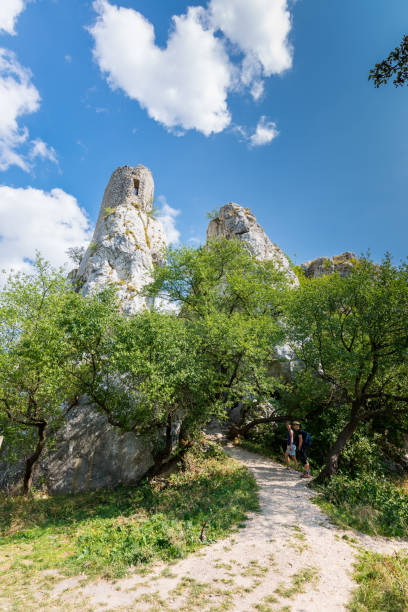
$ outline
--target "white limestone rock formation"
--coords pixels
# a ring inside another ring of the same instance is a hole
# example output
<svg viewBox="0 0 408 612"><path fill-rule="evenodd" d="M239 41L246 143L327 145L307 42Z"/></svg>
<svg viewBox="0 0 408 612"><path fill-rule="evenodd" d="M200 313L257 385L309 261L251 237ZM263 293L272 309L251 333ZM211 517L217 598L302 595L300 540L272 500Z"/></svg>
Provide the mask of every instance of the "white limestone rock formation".
<svg viewBox="0 0 408 612"><path fill-rule="evenodd" d="M299 284L298 278L291 268L289 260L284 253L277 245L272 243L250 210L234 203L226 203L220 210L217 216L210 221L207 231L207 240L218 237L233 238L241 240L245 244L252 255L259 260L274 260L280 269L286 273L291 284L295 286Z"/></svg>
<svg viewBox="0 0 408 612"><path fill-rule="evenodd" d="M135 168L129 166L119 167L114 171L106 188L92 241L81 261L78 269L72 271L69 276L75 287L85 295L111 284L117 289L122 311L126 314L133 314L147 307L146 299L137 293L151 280L153 264L162 260L166 246L165 234L161 222L151 216L154 193L154 183L150 170L140 165ZM77 405L69 412L66 422L57 435L57 442L49 454L43 460L37 476L44 480L49 491L66 493L135 482L143 476L154 463L151 442L145 438L129 432L125 433L109 424L106 416L96 409L85 397L81 397Z"/></svg>
<svg viewBox="0 0 408 612"><path fill-rule="evenodd" d="M304 272L306 277L311 278L315 278L319 277L337 272L342 276L347 276L358 257L352 252L345 252L340 255L329 257L322 257L303 263L301 267Z"/></svg>
<svg viewBox="0 0 408 612"><path fill-rule="evenodd" d="M116 287L123 312L131 315L147 305L145 298L137 294L151 279L152 265L162 259L166 245L165 233L161 222L152 216L152 207L154 196L154 181L149 169L141 165L134 168L129 166L118 167L113 173L105 191L93 238L78 268L71 273L70 277L77 288L85 295L107 285L112 285Z"/></svg>

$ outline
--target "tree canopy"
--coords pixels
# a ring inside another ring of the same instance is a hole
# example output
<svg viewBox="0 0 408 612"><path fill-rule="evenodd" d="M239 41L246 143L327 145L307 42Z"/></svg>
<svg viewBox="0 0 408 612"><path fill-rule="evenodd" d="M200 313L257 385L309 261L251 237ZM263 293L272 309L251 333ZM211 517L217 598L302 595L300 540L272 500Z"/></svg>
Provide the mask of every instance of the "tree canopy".
<svg viewBox="0 0 408 612"><path fill-rule="evenodd" d="M408 265L393 266L388 256L378 265L366 256L357 261L347 278L338 274L328 275L314 279L303 279L300 288L292 293L287 316L288 332L293 350L311 372L337 391L337 395L348 408L346 424L328 454L326 466L321 475L323 479L336 471L340 454L361 421L367 422L379 414L407 414L408 400Z"/></svg>
<svg viewBox="0 0 408 612"><path fill-rule="evenodd" d="M47 434L50 425L55 428L62 422L64 409L78 392L75 382L67 373L66 364L66 345L63 329L58 325L59 314L65 310L67 293L63 275L53 269L38 256L32 274L20 273L11 274L0 295L0 416L3 421L8 420L8 435L14 430L21 443L26 447L27 458L24 479L24 489L27 493L31 485L33 467L45 447ZM33 432L37 438L34 452L28 451L33 443Z"/></svg>

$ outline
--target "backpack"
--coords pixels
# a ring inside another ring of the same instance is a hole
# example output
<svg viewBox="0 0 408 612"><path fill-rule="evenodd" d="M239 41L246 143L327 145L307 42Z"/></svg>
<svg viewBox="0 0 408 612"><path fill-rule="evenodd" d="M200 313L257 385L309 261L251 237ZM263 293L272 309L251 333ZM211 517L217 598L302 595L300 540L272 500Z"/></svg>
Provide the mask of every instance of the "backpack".
<svg viewBox="0 0 408 612"><path fill-rule="evenodd" d="M311 435L307 432L306 431L306 436L304 441L304 445L309 447L312 446L312 439Z"/></svg>

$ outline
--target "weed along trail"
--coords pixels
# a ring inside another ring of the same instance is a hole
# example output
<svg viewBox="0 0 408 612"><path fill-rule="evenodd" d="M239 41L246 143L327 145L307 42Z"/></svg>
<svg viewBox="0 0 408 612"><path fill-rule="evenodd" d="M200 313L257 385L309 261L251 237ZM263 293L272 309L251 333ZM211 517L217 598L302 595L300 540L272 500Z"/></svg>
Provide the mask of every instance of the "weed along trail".
<svg viewBox="0 0 408 612"><path fill-rule="evenodd" d="M55 586L54 596L68 608L77 609L81 601L84 610L181 610L188 612L195 610L219 611L223 610L268 612L273 611L313 612L346 610L354 585L352 578L353 564L359 547L389 553L403 546L384 539L358 535L337 529L311 500L313 492L308 489L304 480L268 459L239 448L231 446L226 448L227 454L246 465L253 473L258 483L261 511L250 515L247 523L228 538L205 547L180 562L156 565L149 573L135 574L113 582L101 580L83 583L79 577L63 580Z"/></svg>

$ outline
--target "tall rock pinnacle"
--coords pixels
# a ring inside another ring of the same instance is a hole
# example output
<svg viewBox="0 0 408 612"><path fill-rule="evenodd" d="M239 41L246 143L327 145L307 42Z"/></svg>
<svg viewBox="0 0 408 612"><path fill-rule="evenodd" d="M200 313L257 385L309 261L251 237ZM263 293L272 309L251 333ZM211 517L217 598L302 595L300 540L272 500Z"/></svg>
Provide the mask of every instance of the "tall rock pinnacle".
<svg viewBox="0 0 408 612"><path fill-rule="evenodd" d="M247 247L250 253L256 258L260 260L271 260L275 261L278 267L284 271L292 285L300 284L297 277L291 269L289 260L281 249L276 245L272 243L250 210L234 203L228 203L221 207L217 216L210 221L207 231L207 240L218 237L233 238L241 240Z"/></svg>
<svg viewBox="0 0 408 612"><path fill-rule="evenodd" d="M140 165L136 167L125 166L117 168L113 173L106 188L92 241L83 257L78 269L73 271L70 276L77 288L85 295L106 285L112 285L116 287L122 310L130 314L139 310L145 306L145 298L136 293L150 281L153 263L161 260L166 246L166 239L161 222L152 216L152 205L154 197L154 181L149 169Z"/></svg>

